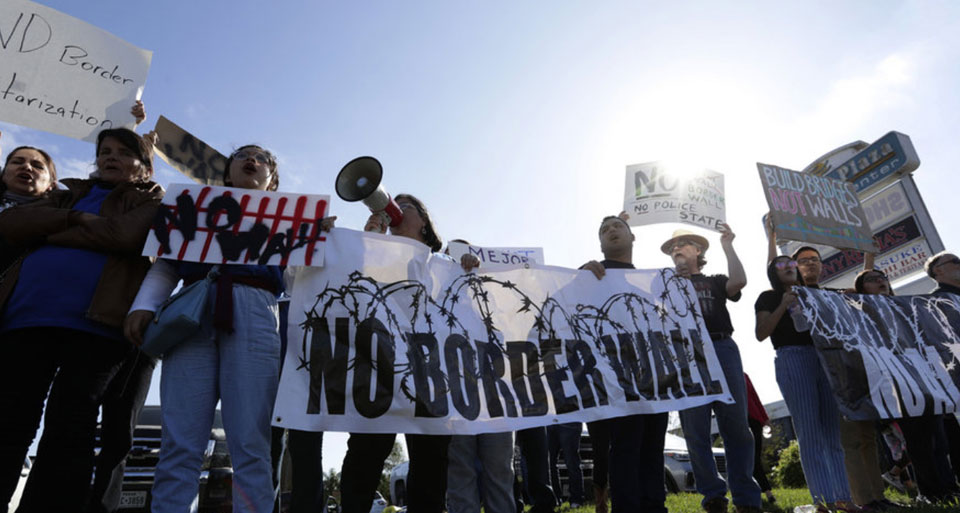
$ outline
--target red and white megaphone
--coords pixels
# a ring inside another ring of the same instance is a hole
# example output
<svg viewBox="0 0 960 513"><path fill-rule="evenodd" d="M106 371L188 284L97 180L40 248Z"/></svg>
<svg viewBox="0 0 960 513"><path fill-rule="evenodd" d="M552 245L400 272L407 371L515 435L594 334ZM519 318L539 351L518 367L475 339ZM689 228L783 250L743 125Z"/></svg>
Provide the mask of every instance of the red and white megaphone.
<svg viewBox="0 0 960 513"><path fill-rule="evenodd" d="M341 199L348 202L362 201L370 210L374 214L380 215L383 219L385 225L396 226L402 222L403 216L401 209L381 185L383 169L379 161L372 157L364 156L353 159L344 166L336 178L335 187L336 192Z"/></svg>

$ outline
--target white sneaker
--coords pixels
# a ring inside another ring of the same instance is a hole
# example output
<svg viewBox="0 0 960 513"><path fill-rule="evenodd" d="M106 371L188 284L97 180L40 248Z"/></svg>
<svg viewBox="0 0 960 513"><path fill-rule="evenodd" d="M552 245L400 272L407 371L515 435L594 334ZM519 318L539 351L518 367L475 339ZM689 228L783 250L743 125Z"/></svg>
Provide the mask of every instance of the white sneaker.
<svg viewBox="0 0 960 513"><path fill-rule="evenodd" d="M900 480L899 476L895 476L888 472L884 472L881 476L885 482L892 486L902 493L906 493L906 488Z"/></svg>

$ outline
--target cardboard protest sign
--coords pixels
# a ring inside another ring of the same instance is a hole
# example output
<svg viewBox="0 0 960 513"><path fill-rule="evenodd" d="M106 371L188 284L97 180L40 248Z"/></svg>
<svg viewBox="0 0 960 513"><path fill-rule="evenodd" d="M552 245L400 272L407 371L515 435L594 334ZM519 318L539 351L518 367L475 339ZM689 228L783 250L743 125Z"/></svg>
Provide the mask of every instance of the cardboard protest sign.
<svg viewBox="0 0 960 513"><path fill-rule="evenodd" d="M328 195L292 194L243 189L185 184L173 184L167 190L150 234L144 247L143 255L175 260L224 264L273 265L323 265L326 234L320 231L320 223L326 215L330 199Z"/></svg>
<svg viewBox="0 0 960 513"><path fill-rule="evenodd" d="M94 141L98 132L105 128L133 127L135 120L129 111L142 93L151 59L151 52L136 47L94 26L39 4L25 0L4 0L0 5L0 78L0 120L88 141Z"/></svg>
<svg viewBox="0 0 960 513"><path fill-rule="evenodd" d="M488 248L456 242L450 242L448 246L449 255L459 262L464 254L471 254L477 257L483 270L521 267L533 264L544 265L543 248L522 247Z"/></svg>
<svg viewBox="0 0 960 513"><path fill-rule="evenodd" d="M758 168L766 199L773 217L775 230L778 238L826 245L839 248L858 249L864 251L876 251L870 227L853 185L848 182L798 172L771 165L757 163Z"/></svg>
<svg viewBox="0 0 960 513"><path fill-rule="evenodd" d="M850 420L870 420L956 413L960 400L960 297L953 295L936 296L926 295L888 297L879 295L849 295L797 286L804 314L812 327L811 333L842 414Z"/></svg>
<svg viewBox="0 0 960 513"><path fill-rule="evenodd" d="M733 402L705 326L693 284L670 270L609 270L602 281L589 272L549 267L466 274L458 264L431 254L428 247L401 237L334 229L327 242L325 266L294 269L287 349L274 415L275 425L299 430L397 433L466 434L509 431L559 422L580 422L625 415L686 409L719 400Z"/></svg>
<svg viewBox="0 0 960 513"><path fill-rule="evenodd" d="M679 173L660 161L627 166L625 191L624 210L630 214L628 223L632 226L638 226L661 223L685 223L717 231L725 218L724 176L716 171L702 170L692 174Z"/></svg>
<svg viewBox="0 0 960 513"><path fill-rule="evenodd" d="M159 141L156 147L158 155L172 167L199 183L209 185L223 185L227 158L215 149L163 116L160 116L154 130L158 136Z"/></svg>

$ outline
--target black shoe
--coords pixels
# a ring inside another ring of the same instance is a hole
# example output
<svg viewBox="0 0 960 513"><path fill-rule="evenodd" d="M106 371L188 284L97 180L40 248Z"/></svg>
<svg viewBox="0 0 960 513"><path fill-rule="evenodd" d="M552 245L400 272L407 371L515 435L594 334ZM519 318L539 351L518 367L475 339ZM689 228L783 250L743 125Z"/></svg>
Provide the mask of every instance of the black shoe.
<svg viewBox="0 0 960 513"><path fill-rule="evenodd" d="M727 513L727 509L728 501L724 496L718 496L704 501L702 505L703 509L706 513Z"/></svg>

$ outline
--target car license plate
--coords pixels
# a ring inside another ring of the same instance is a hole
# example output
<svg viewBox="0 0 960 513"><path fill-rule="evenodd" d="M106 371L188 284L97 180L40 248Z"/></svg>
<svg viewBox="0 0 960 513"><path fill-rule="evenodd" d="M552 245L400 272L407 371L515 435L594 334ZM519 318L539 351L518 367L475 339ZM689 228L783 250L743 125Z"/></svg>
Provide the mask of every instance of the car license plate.
<svg viewBox="0 0 960 513"><path fill-rule="evenodd" d="M146 506L147 495L147 491L122 491L119 506L120 509L135 508L142 508Z"/></svg>

